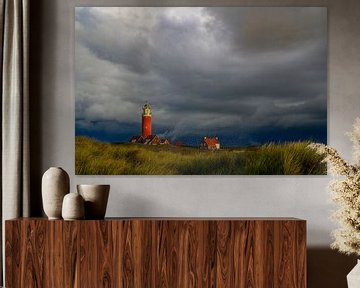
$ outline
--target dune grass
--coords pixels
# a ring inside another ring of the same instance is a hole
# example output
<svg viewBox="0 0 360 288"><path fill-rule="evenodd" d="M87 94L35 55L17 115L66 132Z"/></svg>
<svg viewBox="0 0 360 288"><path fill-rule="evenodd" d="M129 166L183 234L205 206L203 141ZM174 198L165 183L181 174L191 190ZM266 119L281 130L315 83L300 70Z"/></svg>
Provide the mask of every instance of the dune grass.
<svg viewBox="0 0 360 288"><path fill-rule="evenodd" d="M76 137L76 175L83 175L322 175L326 174L326 165L322 162L322 157L318 155L312 150L307 148L308 142L292 142L284 144L269 144L257 147L224 149L216 151L209 151L191 147L181 147L170 145L150 146L138 144L111 144L99 142L85 137Z"/></svg>

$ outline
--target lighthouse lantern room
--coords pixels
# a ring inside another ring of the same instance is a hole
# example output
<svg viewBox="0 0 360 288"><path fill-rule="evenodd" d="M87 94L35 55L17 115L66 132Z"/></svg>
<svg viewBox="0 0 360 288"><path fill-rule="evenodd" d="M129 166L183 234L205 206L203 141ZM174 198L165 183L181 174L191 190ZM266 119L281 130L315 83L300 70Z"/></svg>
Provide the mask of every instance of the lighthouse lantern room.
<svg viewBox="0 0 360 288"><path fill-rule="evenodd" d="M152 123L151 106L147 103L145 103L143 107L142 120L142 136L146 138L152 134Z"/></svg>

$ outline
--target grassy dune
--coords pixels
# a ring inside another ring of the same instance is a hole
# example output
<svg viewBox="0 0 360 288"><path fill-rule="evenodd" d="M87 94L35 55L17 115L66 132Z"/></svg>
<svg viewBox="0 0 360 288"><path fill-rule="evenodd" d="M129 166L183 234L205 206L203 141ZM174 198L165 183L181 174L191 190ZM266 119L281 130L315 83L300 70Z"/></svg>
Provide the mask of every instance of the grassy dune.
<svg viewBox="0 0 360 288"><path fill-rule="evenodd" d="M319 175L326 174L326 165L321 163L322 157L306 147L309 142L293 142L285 144L269 144L253 148L222 149L218 151L206 151L189 147L179 147L171 145L153 146L147 146L139 144L111 144L103 143L83 137L76 137L76 175L118 175L122 174L129 175Z"/></svg>

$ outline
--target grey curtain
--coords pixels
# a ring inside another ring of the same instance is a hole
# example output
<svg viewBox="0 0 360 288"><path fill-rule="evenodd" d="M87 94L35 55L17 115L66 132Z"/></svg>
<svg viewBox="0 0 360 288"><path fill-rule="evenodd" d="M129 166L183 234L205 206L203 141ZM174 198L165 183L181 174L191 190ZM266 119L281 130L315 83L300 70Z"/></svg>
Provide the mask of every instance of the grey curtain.
<svg viewBox="0 0 360 288"><path fill-rule="evenodd" d="M2 261L2 267L1 271L4 271L5 256L4 251L4 220L24 216L29 216L29 122L28 68L29 16L29 0L0 0L0 6L1 56L1 94L2 100L1 129L2 139L1 146L2 150L1 157L2 164L1 179L2 188L1 192L2 206Z"/></svg>

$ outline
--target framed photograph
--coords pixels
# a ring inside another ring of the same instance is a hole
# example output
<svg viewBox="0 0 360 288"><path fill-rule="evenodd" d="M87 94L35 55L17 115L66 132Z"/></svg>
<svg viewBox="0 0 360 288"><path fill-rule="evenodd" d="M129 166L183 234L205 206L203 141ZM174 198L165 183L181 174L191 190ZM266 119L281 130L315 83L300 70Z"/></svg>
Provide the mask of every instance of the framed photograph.
<svg viewBox="0 0 360 288"><path fill-rule="evenodd" d="M75 7L75 92L76 106L75 165L76 175L316 175L327 174L323 157L307 147L310 142L327 143L327 9L323 7Z"/></svg>

